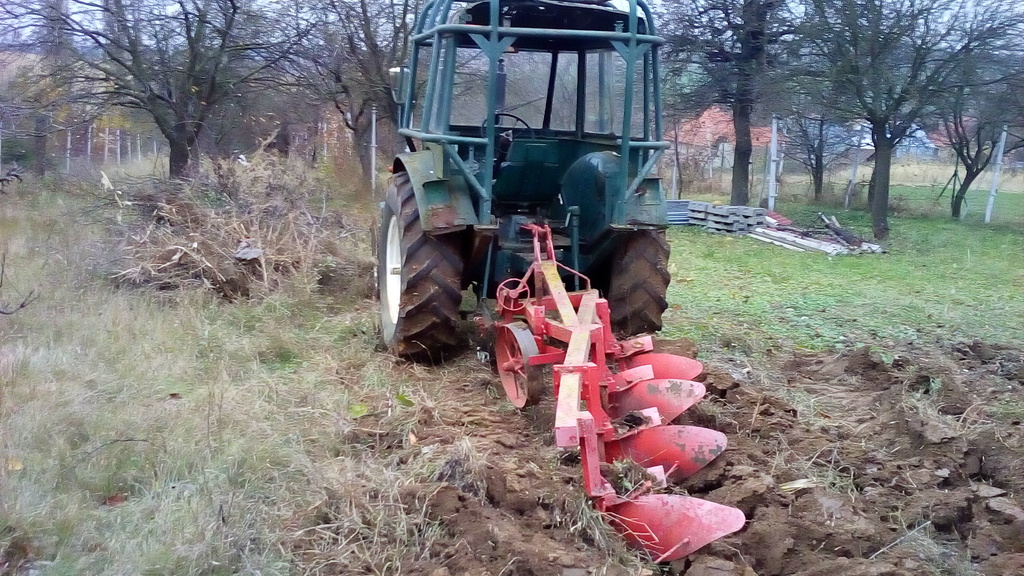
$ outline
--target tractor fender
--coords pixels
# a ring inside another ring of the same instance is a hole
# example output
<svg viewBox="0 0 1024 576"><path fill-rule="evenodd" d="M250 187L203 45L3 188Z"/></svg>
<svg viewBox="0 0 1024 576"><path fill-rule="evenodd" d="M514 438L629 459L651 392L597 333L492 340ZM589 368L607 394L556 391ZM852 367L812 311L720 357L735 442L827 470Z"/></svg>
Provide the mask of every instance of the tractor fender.
<svg viewBox="0 0 1024 576"><path fill-rule="evenodd" d="M667 214L660 178L645 178L635 191L627 195L621 185L620 174L622 163L619 154L609 151L588 153L575 161L567 170L562 181L562 196L566 206L579 206L581 221L586 226L599 227L603 230L610 226L667 226Z"/></svg>
<svg viewBox="0 0 1024 576"><path fill-rule="evenodd" d="M440 148L428 147L419 151L400 154L395 158L392 171L396 173L404 172L408 175L414 192L423 230L429 233L442 233L460 230L479 222L472 201L471 192L462 177L446 178L443 168L443 153Z"/></svg>

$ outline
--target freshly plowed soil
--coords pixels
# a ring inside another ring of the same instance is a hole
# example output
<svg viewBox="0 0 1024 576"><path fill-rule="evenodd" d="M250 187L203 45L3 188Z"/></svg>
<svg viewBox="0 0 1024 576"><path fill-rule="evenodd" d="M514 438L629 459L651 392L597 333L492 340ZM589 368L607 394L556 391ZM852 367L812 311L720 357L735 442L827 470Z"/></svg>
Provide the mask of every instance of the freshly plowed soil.
<svg viewBox="0 0 1024 576"><path fill-rule="evenodd" d="M968 574L971 569L990 576L1017 574L1024 555L1024 429L1019 421L1000 419L992 408L1003 402L1019 406L1024 383L1019 378L1020 351L1004 350L981 356L973 351L977 344L944 350L904 349L887 361L866 348L830 355L796 355L779 364L777 373L765 375L712 368L708 372L709 388L721 397L685 416L702 424L719 427L730 435L731 446L719 459L683 484L692 493L743 509L749 520L746 530L715 543L691 558L695 566L701 557L712 556L732 562L738 575L748 568L761 575L861 574L865 575ZM808 479L811 486L792 490L786 483ZM684 574L718 573L687 570L685 561L674 568Z"/></svg>
<svg viewBox="0 0 1024 576"><path fill-rule="evenodd" d="M663 574L695 576L911 576L930 574L1009 576L1024 573L1024 425L1024 361L1019 350L974 342L925 348L909 346L880 353L863 347L834 353L797 353L769 361L723 358L705 359L708 396L675 422L718 429L728 434L729 448L706 468L670 490L741 508L749 520L744 529L670 565L654 566L636 561L643 553L623 550L619 540L584 513L579 463L552 445L553 400L519 413L508 406L495 377L468 356L437 371L439 388L458 391L459 401L413 429L420 451L469 441L480 461L446 460L433 482L405 485L400 490L401 505L437 524L443 534L426 550L414 551L403 573L428 575L508 575ZM661 341L659 351L694 355L693 343Z"/></svg>

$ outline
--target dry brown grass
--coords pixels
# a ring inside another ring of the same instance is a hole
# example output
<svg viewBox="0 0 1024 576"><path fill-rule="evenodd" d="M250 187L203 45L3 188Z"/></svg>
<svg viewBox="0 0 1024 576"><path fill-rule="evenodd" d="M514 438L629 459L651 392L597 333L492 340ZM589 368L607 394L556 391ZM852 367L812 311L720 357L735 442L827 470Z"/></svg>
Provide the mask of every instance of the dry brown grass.
<svg viewBox="0 0 1024 576"><path fill-rule="evenodd" d="M284 161L260 155L245 166L228 160L215 161L197 182L184 184L150 179L134 179L106 187L107 204L116 203L116 234L122 237L122 267L112 274L119 283L160 289L209 288L228 299L263 297L277 290L290 278L311 276L313 271L322 271L330 282L344 276L365 279L373 265L358 244L366 242L366 229L341 211L328 209L329 195L324 180L301 170L294 170ZM357 282L365 290L366 282Z"/></svg>
<svg viewBox="0 0 1024 576"><path fill-rule="evenodd" d="M407 385L402 379L382 376L388 365L376 352L371 307L324 295L317 285L318 267L314 259L287 272L259 299L229 305L206 290L179 290L160 297L151 290L124 290L110 284L110 230L139 230L137 206L102 204L84 190L75 195L27 187L0 203L0 249L9 253L5 297L36 288L42 297L16 315L0 319L0 553L8 563L47 574L295 574L292 556L278 546L287 533L290 519L322 500L327 483L318 462L342 459L357 469L366 455L344 447L343 430L350 425L349 404L384 404ZM352 236L349 252L368 259L365 242ZM341 370L353 385L348 390L338 386ZM330 252L313 254L306 244L308 254L330 261Z"/></svg>

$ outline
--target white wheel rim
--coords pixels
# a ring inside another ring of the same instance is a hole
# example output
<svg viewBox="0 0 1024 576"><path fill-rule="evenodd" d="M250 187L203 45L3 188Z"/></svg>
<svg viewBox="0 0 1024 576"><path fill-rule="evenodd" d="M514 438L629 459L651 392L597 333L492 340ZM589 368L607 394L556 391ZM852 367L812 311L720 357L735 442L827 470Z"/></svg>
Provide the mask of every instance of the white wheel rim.
<svg viewBox="0 0 1024 576"><path fill-rule="evenodd" d="M401 237L397 216L392 216L389 222L386 239L385 274L385 308L392 325L396 324L399 316L401 285L402 280L401 275L402 256L401 251Z"/></svg>

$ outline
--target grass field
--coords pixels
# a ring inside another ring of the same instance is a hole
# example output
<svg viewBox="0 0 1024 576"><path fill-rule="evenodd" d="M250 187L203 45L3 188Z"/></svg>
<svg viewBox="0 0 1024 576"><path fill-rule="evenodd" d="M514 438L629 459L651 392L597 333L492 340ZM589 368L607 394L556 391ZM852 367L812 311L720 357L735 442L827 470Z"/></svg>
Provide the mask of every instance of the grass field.
<svg viewBox="0 0 1024 576"><path fill-rule="evenodd" d="M460 403L438 390L437 372L397 367L394 359L375 351L374 303L333 298L316 290L314 277L297 276L270 295L254 301L229 303L201 290L177 292L116 288L109 278L110 231L88 219L89 198L28 187L0 199L0 248L8 257L0 300L12 304L35 289L40 297L15 315L0 317L0 572L30 569L38 575L117 574L400 574L409 550L427 551L440 528L421 516L393 513L397 489L404 483L433 479L445 454L422 455L404 465L393 449L378 451L356 438L385 433L397 446L412 449L414 423L437 421L444 405ZM835 257L791 252L751 240L682 229L671 230L673 279L665 337L691 336L707 348L722 347L757 355L799 348L824 349L860 343L969 339L1024 343L1024 275L1018 261L1024 247L1021 228L964 225L943 219L898 219L885 256ZM333 525L314 555L300 559L292 545L329 516ZM861 212L837 212L841 222L865 233L868 221ZM812 222L815 208L793 204L779 209L800 221ZM330 202L345 210L347 202L340 196Z"/></svg>
<svg viewBox="0 0 1024 576"><path fill-rule="evenodd" d="M941 218L895 218L887 254L831 257L819 254L797 253L746 238L710 234L695 228L682 227L671 231L673 276L667 332L676 335L690 337L702 342L736 346L751 353L792 348L824 349L867 342L920 341L980 338L991 342L1024 343L1024 272L1016 255L1024 254L1024 228L957 223ZM817 209L806 205L781 204L778 209L801 224L814 226ZM862 211L832 211L842 223L868 236L871 222Z"/></svg>
<svg viewBox="0 0 1024 576"><path fill-rule="evenodd" d="M943 186L937 186L894 186L890 191L890 201L894 214L910 217L933 217L938 218L949 217L951 191L943 192ZM993 206L991 224L998 226L1006 226L1020 228L1024 227L1024 192L1002 192L997 194ZM962 221L967 224L983 224L989 195L988 190L973 189L967 194L965 209L962 216Z"/></svg>

